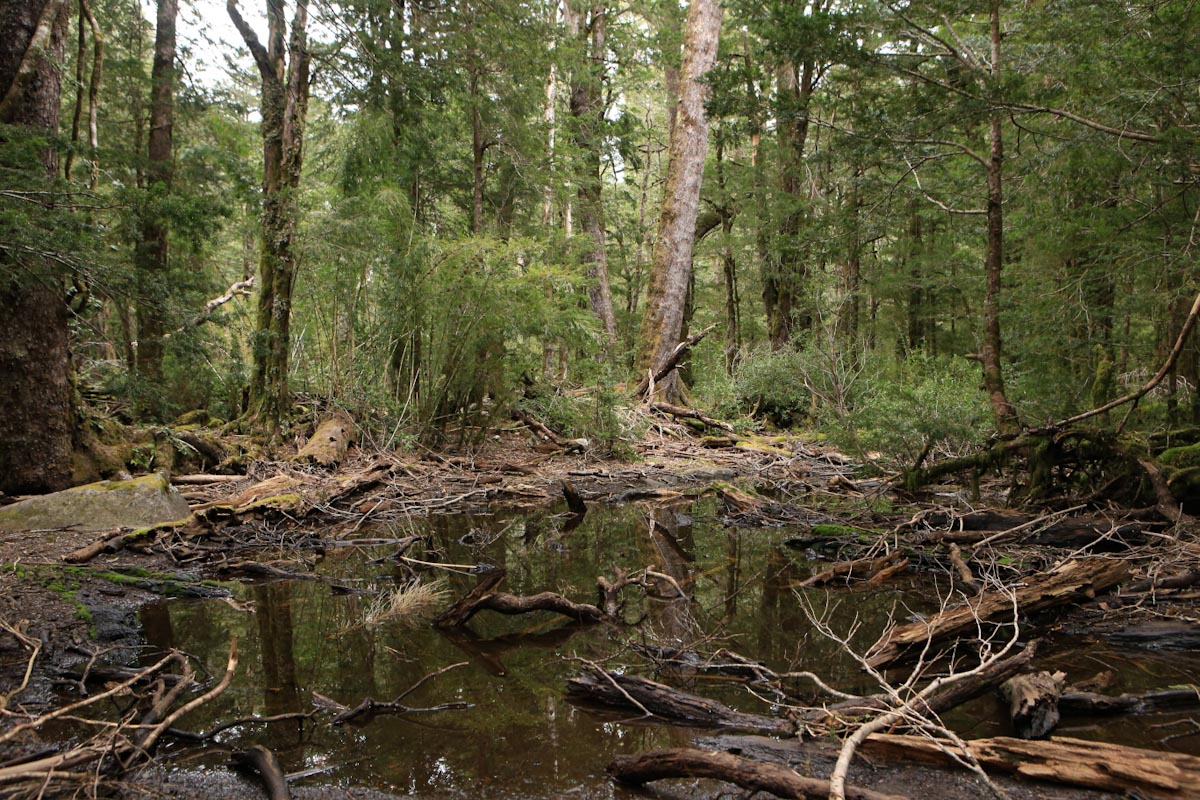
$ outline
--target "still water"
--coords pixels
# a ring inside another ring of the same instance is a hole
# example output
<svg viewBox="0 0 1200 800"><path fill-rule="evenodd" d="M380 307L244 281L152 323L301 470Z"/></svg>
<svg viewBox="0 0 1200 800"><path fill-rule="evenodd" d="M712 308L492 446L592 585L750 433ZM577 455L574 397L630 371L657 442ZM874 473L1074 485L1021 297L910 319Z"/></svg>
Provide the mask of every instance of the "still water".
<svg viewBox="0 0 1200 800"><path fill-rule="evenodd" d="M218 740L226 748L262 743L278 754L286 772L326 768L304 782L351 785L430 798L487 797L610 797L615 793L603 770L613 755L689 744L698 731L639 723L573 706L564 699L566 683L588 661L656 677L637 645L690 646L708 654L723 646L779 671L812 670L845 692L874 690L840 646L818 633L811 617L820 616L862 652L875 640L891 614L901 619L936 608L938 578L922 572L883 587L796 591L795 586L838 554L794 547L804 531L784 528L750 529L725 526L712 500L669 510L636 505L592 509L576 528L552 514L431 517L396 526L361 528L354 536L376 541L414 535L429 537L426 544L406 551L412 558L445 564L497 566L509 571L504 589L520 596L550 590L582 602L595 602L597 576L652 567L677 581L688 600L647 599L636 589L627 589L626 627L573 625L548 612L509 617L482 611L460 632L436 632L425 618L398 618L371 626L367 616L376 593L413 579L413 565L394 559L395 545L329 546L312 567L326 579L235 586L236 602L174 600L146 607L141 616L151 651L176 648L196 656L219 674L232 636L237 636L241 658L236 680L223 696L188 718L189 729L203 732L233 718L310 711L316 694L353 708L366 698L391 702L431 672L464 662L403 698L408 707L467 702L469 709L377 716L369 722L332 727L326 715L310 722L244 726L222 733ZM769 703L726 679L671 679L672 683L755 713L772 713ZM996 701L986 698L948 720L972 737L1007 733ZM1072 643L1048 654L1058 669L1073 663L1084 678L1114 656ZM478 576L416 565L423 582L441 581L448 604L475 585ZM1165 665L1139 657L1137 673L1150 686L1178 683L1185 670L1172 655ZM1068 734L1119 739L1086 719ZM1150 733L1128 729L1134 741Z"/></svg>

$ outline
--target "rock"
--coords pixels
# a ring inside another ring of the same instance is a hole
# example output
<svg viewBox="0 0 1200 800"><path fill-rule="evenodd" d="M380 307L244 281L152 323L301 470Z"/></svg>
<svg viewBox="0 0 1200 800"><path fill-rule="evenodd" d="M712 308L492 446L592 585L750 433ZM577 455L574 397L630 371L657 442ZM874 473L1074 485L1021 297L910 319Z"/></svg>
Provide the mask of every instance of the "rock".
<svg viewBox="0 0 1200 800"><path fill-rule="evenodd" d="M152 474L133 479L101 481L46 495L29 498L0 508L0 531L20 531L67 528L78 531L95 531L119 528L136 528L183 519L189 515L189 507L178 491L171 486L164 474Z"/></svg>

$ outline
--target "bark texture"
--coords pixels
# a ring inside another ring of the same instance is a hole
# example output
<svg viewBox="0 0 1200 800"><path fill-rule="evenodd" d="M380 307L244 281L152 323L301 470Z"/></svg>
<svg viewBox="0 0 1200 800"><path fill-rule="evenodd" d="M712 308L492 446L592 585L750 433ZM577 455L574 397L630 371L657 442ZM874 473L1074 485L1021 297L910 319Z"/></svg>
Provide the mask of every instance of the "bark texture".
<svg viewBox="0 0 1200 800"><path fill-rule="evenodd" d="M70 480L72 419L72 397L68 343L68 314L59 272L42 257L23 258L17 253L0 250L0 410L0 491L11 493L45 492L65 488ZM65 48L69 6L61 0L37 2L0 1L0 123L27 129L31 135L51 135L57 131L60 113L61 75L58 66ZM31 185L48 185L57 168L57 151L49 147L30 162L4 165L14 171L31 175ZM10 134L0 130L0 142Z"/></svg>
<svg viewBox="0 0 1200 800"><path fill-rule="evenodd" d="M289 37L283 0L267 0L268 42L265 47L241 16L235 0L228 0L227 11L254 57L262 79L261 106L264 165L263 180L262 245L259 267L259 291L251 384L251 411L272 435L277 434L281 420L290 406L290 392L288 383L291 303L296 267L293 245L297 222L297 197L303 161L303 139L309 93L310 57L307 45L307 0L296 1Z"/></svg>
<svg viewBox="0 0 1200 800"><path fill-rule="evenodd" d="M707 91L705 76L715 62L722 12L717 0L694 0L689 9L686 28L680 92L676 121L670 137L670 158L659 229L653 255L648 297L639 342L637 365L639 376L656 369L668 359L681 339L685 315L695 230L708 138L708 127L704 107ZM677 401L679 392L677 372L673 372L658 386L659 399Z"/></svg>
<svg viewBox="0 0 1200 800"><path fill-rule="evenodd" d="M587 66L577 71L571 82L570 110L575 126L574 141L581 158L577 171L578 188L577 193L579 223L593 243L586 255L589 305L602 325L606 350L610 350L616 343L615 317L610 288L602 194L601 165L602 128L604 121L603 79L606 66L607 9L602 2L593 3L590 9L577 8L568 0L564 7L565 21L571 35L586 46Z"/></svg>
<svg viewBox="0 0 1200 800"><path fill-rule="evenodd" d="M158 385L162 377L167 290L168 248L168 226L152 202L142 222L142 236L136 254L140 296L137 308L138 344L136 363L139 379ZM157 8L155 46L151 80L151 96L147 178L153 196L163 196L170 191L172 181L174 96L175 90L176 21L178 10L178 0L159 0Z"/></svg>

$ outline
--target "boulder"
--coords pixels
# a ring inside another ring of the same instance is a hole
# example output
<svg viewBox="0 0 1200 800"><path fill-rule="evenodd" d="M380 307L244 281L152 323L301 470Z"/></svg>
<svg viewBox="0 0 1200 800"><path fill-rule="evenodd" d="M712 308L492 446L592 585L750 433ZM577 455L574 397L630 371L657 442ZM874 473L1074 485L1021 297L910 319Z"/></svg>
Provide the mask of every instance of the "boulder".
<svg viewBox="0 0 1200 800"><path fill-rule="evenodd" d="M189 513L188 504L163 474L152 474L127 480L108 480L89 484L46 495L32 497L0 508L0 531L24 531L68 528L78 531L96 531L120 528L139 528L186 518Z"/></svg>

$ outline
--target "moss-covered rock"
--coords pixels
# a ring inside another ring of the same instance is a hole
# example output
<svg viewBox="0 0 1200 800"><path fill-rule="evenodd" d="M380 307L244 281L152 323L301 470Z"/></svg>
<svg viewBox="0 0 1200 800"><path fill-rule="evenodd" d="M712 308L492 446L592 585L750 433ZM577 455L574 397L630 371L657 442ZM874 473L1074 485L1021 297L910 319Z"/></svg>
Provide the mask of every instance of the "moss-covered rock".
<svg viewBox="0 0 1200 800"><path fill-rule="evenodd" d="M63 528L85 531L109 530L116 528L139 528L188 517L189 511L187 503L162 474L153 474L133 479L102 481L47 495L27 499L0 509L0 531L21 531Z"/></svg>

